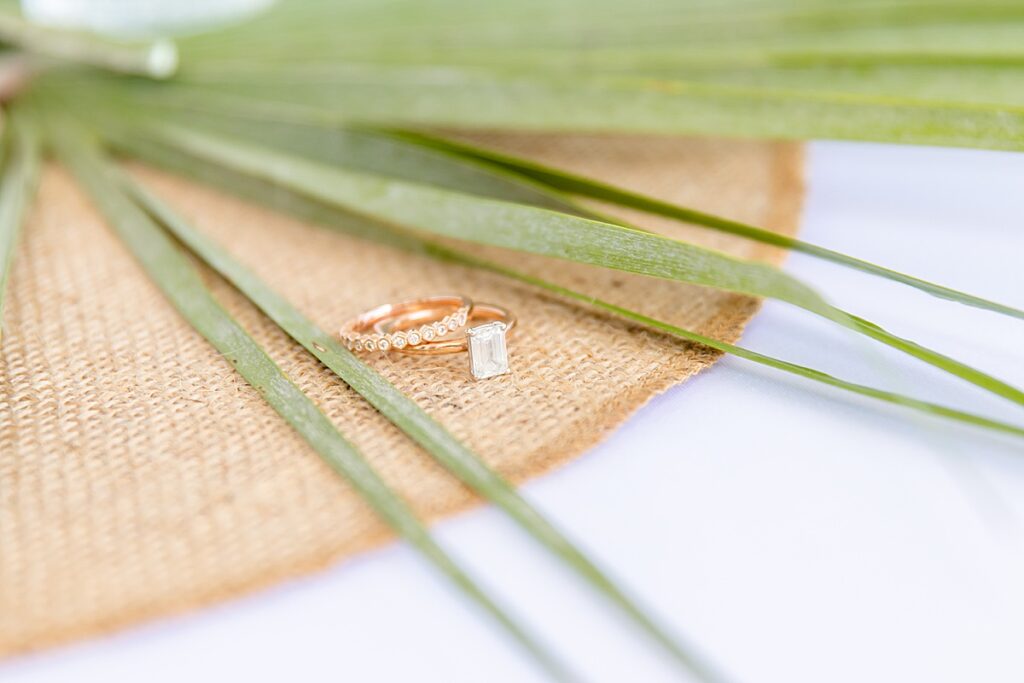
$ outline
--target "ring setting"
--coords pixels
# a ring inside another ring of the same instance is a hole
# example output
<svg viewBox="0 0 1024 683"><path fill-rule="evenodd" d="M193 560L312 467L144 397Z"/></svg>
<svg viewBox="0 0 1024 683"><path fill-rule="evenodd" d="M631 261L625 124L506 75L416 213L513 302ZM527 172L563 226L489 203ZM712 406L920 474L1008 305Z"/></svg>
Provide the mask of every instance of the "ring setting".
<svg viewBox="0 0 1024 683"><path fill-rule="evenodd" d="M506 335L509 328L505 322L498 320L469 328L466 333L471 373L475 379L484 379L508 373L510 369L507 351Z"/></svg>

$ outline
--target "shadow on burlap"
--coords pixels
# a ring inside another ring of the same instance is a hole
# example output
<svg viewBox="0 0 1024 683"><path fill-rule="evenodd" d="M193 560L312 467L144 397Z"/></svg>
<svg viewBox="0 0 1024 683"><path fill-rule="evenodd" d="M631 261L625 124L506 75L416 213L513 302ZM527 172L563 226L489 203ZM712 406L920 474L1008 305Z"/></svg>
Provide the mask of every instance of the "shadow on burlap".
<svg viewBox="0 0 1024 683"><path fill-rule="evenodd" d="M223 600L327 565L391 538L361 501L164 300L62 170L48 167L12 273L0 364L0 655L43 647ZM371 305L425 294L455 292L510 307L521 321L509 343L514 373L483 382L471 381L464 357L373 357L369 362L505 475L519 483L583 454L651 397L714 362L717 354L555 299L490 274L441 263L310 226L164 174L135 168L148 185L235 254L327 330ZM704 210L794 234L802 195L800 146L789 144L614 137L490 135L493 145ZM420 450L222 282L208 277L218 296L393 485L431 520L479 502ZM509 263L704 334L733 342L758 306L751 298L488 249ZM739 239L620 211L648 228L753 258L779 262L780 253Z"/></svg>

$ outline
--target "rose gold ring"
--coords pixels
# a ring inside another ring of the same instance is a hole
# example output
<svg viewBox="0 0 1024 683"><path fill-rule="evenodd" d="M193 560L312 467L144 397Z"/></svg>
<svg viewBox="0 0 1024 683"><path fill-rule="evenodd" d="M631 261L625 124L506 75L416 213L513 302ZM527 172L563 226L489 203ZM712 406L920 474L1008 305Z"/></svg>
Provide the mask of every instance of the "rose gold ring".
<svg viewBox="0 0 1024 683"><path fill-rule="evenodd" d="M466 297L455 295L440 295L410 300L395 304L385 304L366 311L341 327L340 337L351 351L379 351L402 350L409 346L415 346L441 338L465 327L473 305L471 300ZM407 321L406 325L395 331L376 331L377 325L397 318Z"/></svg>
<svg viewBox="0 0 1024 683"><path fill-rule="evenodd" d="M397 352L410 355L437 355L457 353L467 351L470 345L469 338L477 328L498 322L503 324L506 333L514 328L517 319L506 308L492 304L474 303L467 318L465 334L450 334L430 340L424 340L417 344L409 344L401 348L394 348ZM372 326L375 332L385 334L407 330L418 323L417 317L410 313L380 319Z"/></svg>
<svg viewBox="0 0 1024 683"><path fill-rule="evenodd" d="M340 336L351 351L392 351L415 355L440 355L468 351L471 375L476 379L484 379L509 372L506 336L516 323L516 318L505 308L491 304L475 304L466 297L454 295L428 297L375 307L346 323L340 330Z"/></svg>
<svg viewBox="0 0 1024 683"><path fill-rule="evenodd" d="M508 373L510 369L507 348L507 334L515 325L516 319L507 309L492 304L474 303L469 313L465 332L458 330L441 337L393 348L399 353L417 355L438 355L468 351L470 372L475 379L480 380ZM374 324L374 331L381 335L399 334L416 326L422 320L418 312L409 312L381 318Z"/></svg>

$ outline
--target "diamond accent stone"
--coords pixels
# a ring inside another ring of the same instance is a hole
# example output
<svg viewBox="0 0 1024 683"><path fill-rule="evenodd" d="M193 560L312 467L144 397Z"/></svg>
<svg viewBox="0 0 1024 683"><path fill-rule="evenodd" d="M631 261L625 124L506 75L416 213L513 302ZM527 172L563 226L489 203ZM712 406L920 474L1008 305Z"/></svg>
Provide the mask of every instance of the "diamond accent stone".
<svg viewBox="0 0 1024 683"><path fill-rule="evenodd" d="M507 324L501 321L496 321L472 327L467 331L467 335L471 374L476 380L484 379L508 373L510 370L507 352L506 338Z"/></svg>
<svg viewBox="0 0 1024 683"><path fill-rule="evenodd" d="M469 305L459 305L447 315L424 324L413 330L402 329L398 324L388 325L388 314L377 318L362 320L371 313L376 313L377 309L367 312L359 319L348 322L339 332L341 342L349 349L355 351L379 351L404 350L410 347L421 347L425 344L444 339L454 339L454 334L466 326L467 321L471 320ZM419 299L398 306L399 308L423 304ZM458 299L463 302L468 301L463 297L434 297L440 299ZM396 327L402 331L387 331Z"/></svg>

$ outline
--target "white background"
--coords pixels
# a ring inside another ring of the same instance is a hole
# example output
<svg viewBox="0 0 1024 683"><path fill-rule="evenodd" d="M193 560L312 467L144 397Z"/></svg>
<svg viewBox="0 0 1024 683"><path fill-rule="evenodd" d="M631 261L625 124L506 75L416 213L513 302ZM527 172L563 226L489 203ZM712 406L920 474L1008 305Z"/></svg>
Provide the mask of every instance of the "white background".
<svg viewBox="0 0 1024 683"><path fill-rule="evenodd" d="M734 678L744 682L1024 682L1024 444L846 395L728 358L709 371L653 401L604 444L554 474L525 487L526 494L648 606ZM442 582L407 548L395 546L356 559L321 574L186 617L0 665L0 680L10 683L180 681L539 681L535 668L495 628ZM1024 155L833 143L812 144L803 238L1024 309ZM473 512L437 527L441 540L590 681L654 681L678 679L666 660L491 509ZM787 269L813 282L835 302L892 329L1024 386L1024 322L943 302L902 287L794 255ZM785 305L770 303L748 328L745 346L852 378L1024 424L1024 410L892 353L882 352Z"/></svg>

